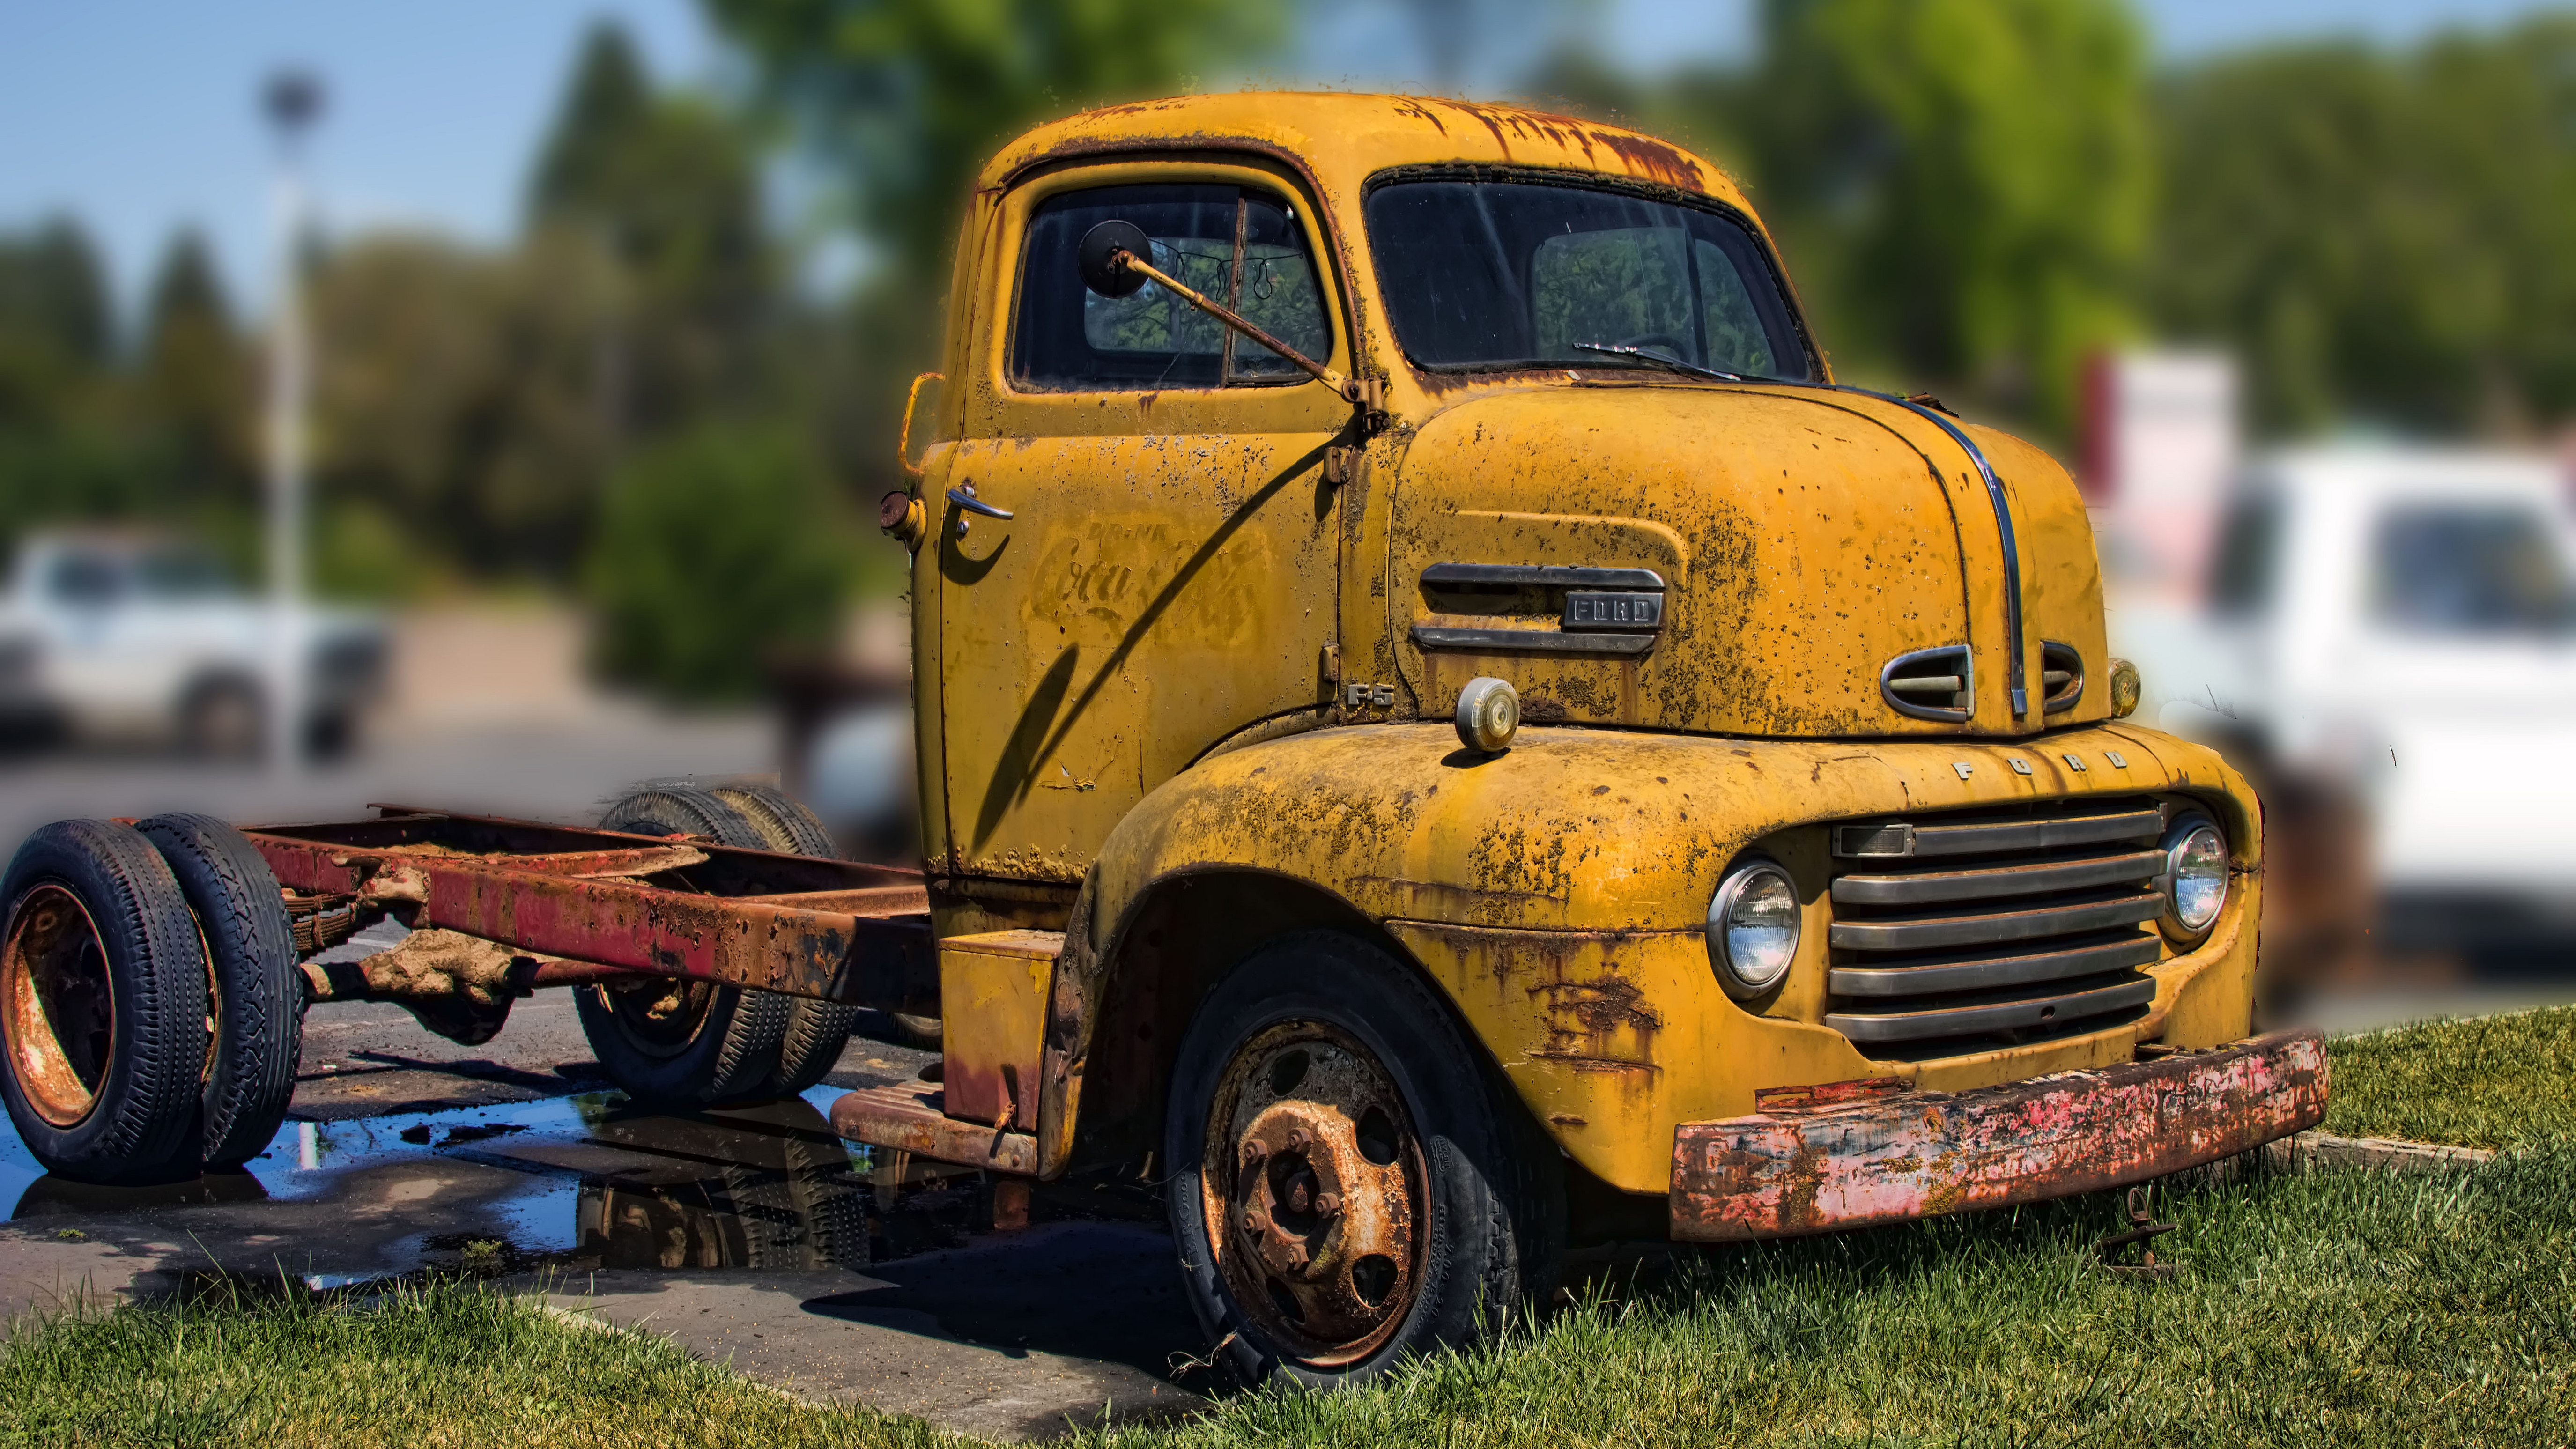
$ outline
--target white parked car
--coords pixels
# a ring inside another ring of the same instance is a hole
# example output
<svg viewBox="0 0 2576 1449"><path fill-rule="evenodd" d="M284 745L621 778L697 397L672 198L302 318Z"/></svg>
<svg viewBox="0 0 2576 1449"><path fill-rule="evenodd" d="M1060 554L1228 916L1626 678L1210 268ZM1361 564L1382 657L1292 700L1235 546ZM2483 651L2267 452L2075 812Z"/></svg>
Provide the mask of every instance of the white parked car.
<svg viewBox="0 0 2576 1449"><path fill-rule="evenodd" d="M2371 819L2368 865L2386 919L2404 935L2431 934L2453 945L2500 937L2563 936L2576 929L2576 754L2576 532L2565 470L2547 457L2491 452L2373 448L2282 452L2256 461L2231 501L2213 554L2204 609L2194 614L2145 604L2112 612L2114 648L2139 664L2147 691L2144 718L2232 748L2248 771L2280 781L2326 782L2351 793Z"/></svg>
<svg viewBox="0 0 2576 1449"><path fill-rule="evenodd" d="M215 756L256 754L264 737L274 611L266 602L236 589L212 552L165 535L65 529L31 534L22 542L7 592L0 596L0 714L18 731L66 732L79 738L168 743ZM386 630L378 619L351 611L309 609L288 623L302 635L304 739L314 754L336 753L352 741L363 708L382 690L386 661Z"/></svg>

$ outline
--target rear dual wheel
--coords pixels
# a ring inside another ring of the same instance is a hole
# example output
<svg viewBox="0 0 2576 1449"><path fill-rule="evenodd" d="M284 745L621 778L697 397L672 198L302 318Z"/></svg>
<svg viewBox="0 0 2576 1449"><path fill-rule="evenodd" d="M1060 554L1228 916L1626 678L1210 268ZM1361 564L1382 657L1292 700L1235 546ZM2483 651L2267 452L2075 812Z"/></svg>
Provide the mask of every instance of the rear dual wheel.
<svg viewBox="0 0 2576 1449"><path fill-rule="evenodd" d="M576 988L577 1012L594 1053L612 1081L638 1102L684 1109L741 1104L795 1095L816 1084L837 1059L856 1013L843 1005L700 981L654 980L633 984ZM728 847L832 856L831 839L810 813L783 793L762 787L709 790L686 785L640 789L621 800L601 819L600 828L650 835L694 835Z"/></svg>
<svg viewBox="0 0 2576 1449"><path fill-rule="evenodd" d="M302 1021L292 941L276 880L245 838L207 817L178 815L148 819L138 828L94 820L57 821L31 835L0 882L0 1035L8 1060L0 1091L22 1139L51 1172L89 1183L140 1183L192 1176L206 1166L234 1167L264 1149L288 1107Z"/></svg>
<svg viewBox="0 0 2576 1449"><path fill-rule="evenodd" d="M1443 1004L1404 964L1349 936L1314 932L1285 939L1257 953L1213 991L1193 1022L1177 1063L1166 1117L1165 1150L1175 1170L1167 1198L1187 1295L1210 1340L1248 1382L1276 1374L1318 1386L1368 1380L1407 1356L1473 1342L1551 1290L1562 1234L1562 1176L1557 1154L1468 1045Z"/></svg>

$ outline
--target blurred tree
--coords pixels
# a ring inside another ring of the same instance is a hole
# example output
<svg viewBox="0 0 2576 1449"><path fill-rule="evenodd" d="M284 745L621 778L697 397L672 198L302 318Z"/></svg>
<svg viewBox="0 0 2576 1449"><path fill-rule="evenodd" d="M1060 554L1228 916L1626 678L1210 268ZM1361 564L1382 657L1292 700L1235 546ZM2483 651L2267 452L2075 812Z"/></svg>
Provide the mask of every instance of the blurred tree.
<svg viewBox="0 0 2576 1449"><path fill-rule="evenodd" d="M586 570L587 592L597 612L596 663L607 675L679 698L716 700L749 698L762 685L764 666L784 654L821 652L834 639L847 591L849 531L807 440L796 429L713 424L640 452L621 470L609 493Z"/></svg>
<svg viewBox="0 0 2576 1449"><path fill-rule="evenodd" d="M23 234L0 235L0 547L31 523L66 517L95 518L131 516L159 501L154 478L134 440L120 425L118 387L113 365L113 310L102 265L85 231L76 223L58 218Z"/></svg>
<svg viewBox="0 0 2576 1449"><path fill-rule="evenodd" d="M893 438L909 376L935 364L950 252L974 172L993 151L1032 124L1094 104L1191 90L1204 76L1270 53L1296 0L872 0L701 0L714 25L750 60L756 95L799 144L836 223L856 230L861 267L822 372L793 381L830 443L833 470L866 496L897 485Z"/></svg>
<svg viewBox="0 0 2576 1449"><path fill-rule="evenodd" d="M40 427L65 419L86 401L78 396L101 381L113 347L113 314L102 267L87 234L77 223L57 218L24 235L0 236L0 422Z"/></svg>
<svg viewBox="0 0 2576 1449"><path fill-rule="evenodd" d="M2081 354L2130 330L2132 278L2149 219L2153 173L2146 126L2143 38L2121 0L1767 0L1762 61L1741 84L1701 88L1728 112L1707 129L1740 137L1763 207L1828 321L1848 363L1953 390L2062 434L2069 423Z"/></svg>
<svg viewBox="0 0 2576 1449"><path fill-rule="evenodd" d="M759 153L744 123L694 96L656 91L622 28L604 23L591 32L532 176L528 206L531 235L559 233L582 238L613 260L622 280L621 308L600 338L613 428L682 427L706 407L758 405L764 376L755 363L775 311L777 270L762 218Z"/></svg>
<svg viewBox="0 0 2576 1449"><path fill-rule="evenodd" d="M249 430L255 413L252 361L235 329L232 312L202 237L190 229L174 237L151 284L135 382L138 419L153 439L159 467L167 469L172 489L203 504L253 507L254 458Z"/></svg>
<svg viewBox="0 0 2576 1449"><path fill-rule="evenodd" d="M2486 36L2454 34L2396 55L2349 45L2289 47L2215 59L2180 72L2159 89L2156 108L2164 141L2164 203L2145 283L2156 320L2170 333L2225 343L2244 358L2256 421L2272 429L2304 431L2356 414L2403 426L2512 436L2576 411L2576 152L2576 18L2560 16Z"/></svg>
<svg viewBox="0 0 2576 1449"><path fill-rule="evenodd" d="M379 235L330 255L316 271L312 292L319 355L329 360L317 375L318 442L325 506L358 506L388 515L427 553L470 576L569 580L577 569L612 453L597 339L615 310L619 280L595 249L564 239L539 239L495 257L426 238Z"/></svg>
<svg viewBox="0 0 2576 1449"><path fill-rule="evenodd" d="M925 292L945 286L939 260L952 242L970 178L989 153L1032 124L1091 105L1187 90L1216 67L1252 58L1280 36L1286 0L848 0L703 0L710 17L751 59L764 94L784 110L847 189L856 221Z"/></svg>

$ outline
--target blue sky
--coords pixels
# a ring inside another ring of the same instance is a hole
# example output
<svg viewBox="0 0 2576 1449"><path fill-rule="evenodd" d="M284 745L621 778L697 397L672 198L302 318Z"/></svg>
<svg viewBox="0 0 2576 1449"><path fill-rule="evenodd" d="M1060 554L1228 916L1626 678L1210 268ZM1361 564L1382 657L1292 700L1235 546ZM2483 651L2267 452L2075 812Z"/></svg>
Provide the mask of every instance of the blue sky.
<svg viewBox="0 0 2576 1449"><path fill-rule="evenodd" d="M325 77L332 100L310 152L317 189L334 227L409 225L490 241L511 229L528 157L552 110L573 48L595 15L620 17L664 75L710 79L721 61L690 0L453 0L407 5L375 0L0 0L0 227L22 226L53 212L77 214L106 248L128 300L177 227L192 224L211 236L237 294L263 294L265 183L273 151L252 107L259 80L281 64L301 64ZM2341 32L2400 42L2447 24L2493 25L2536 8L2529 0L2139 0L2164 55L2187 55L2268 39ZM1580 22L1613 55L1637 65L1731 53L1745 45L1752 0L1601 0ZM1316 55L1396 57L1363 71L1310 61L1309 77L1330 83L1403 83L1410 32L1365 0L1347 0L1324 24Z"/></svg>

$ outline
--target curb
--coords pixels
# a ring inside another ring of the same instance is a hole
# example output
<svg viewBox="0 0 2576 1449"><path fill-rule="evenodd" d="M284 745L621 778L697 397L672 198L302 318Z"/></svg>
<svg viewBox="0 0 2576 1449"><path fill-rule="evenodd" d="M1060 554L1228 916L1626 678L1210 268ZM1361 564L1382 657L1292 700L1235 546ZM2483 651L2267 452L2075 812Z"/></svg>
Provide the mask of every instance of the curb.
<svg viewBox="0 0 2576 1449"><path fill-rule="evenodd" d="M2269 1167L2342 1167L2405 1173L2473 1167L2483 1164L2497 1156L2493 1150L2390 1139L2341 1137L2309 1129L2258 1148Z"/></svg>

